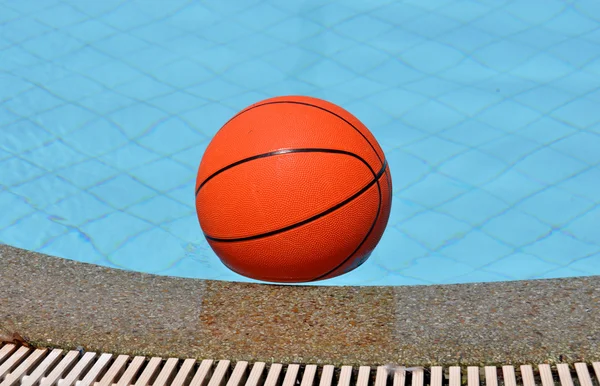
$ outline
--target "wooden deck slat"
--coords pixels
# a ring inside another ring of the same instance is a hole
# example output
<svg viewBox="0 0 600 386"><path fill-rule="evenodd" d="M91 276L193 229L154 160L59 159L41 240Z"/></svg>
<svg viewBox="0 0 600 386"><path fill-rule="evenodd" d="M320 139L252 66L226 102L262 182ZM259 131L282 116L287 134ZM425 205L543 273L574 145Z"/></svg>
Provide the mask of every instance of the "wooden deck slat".
<svg viewBox="0 0 600 386"><path fill-rule="evenodd" d="M32 350L32 349L22 346L10 355L0 366L0 379L3 379L5 375L9 373L12 369L16 367L24 356Z"/></svg>
<svg viewBox="0 0 600 386"><path fill-rule="evenodd" d="M333 365L324 365L323 368L321 376L319 383L319 386L330 386L332 385L332 381L335 368Z"/></svg>
<svg viewBox="0 0 600 386"><path fill-rule="evenodd" d="M230 366L230 360L220 360L218 363L216 368L209 381L208 386L224 386L226 379L225 377Z"/></svg>
<svg viewBox="0 0 600 386"><path fill-rule="evenodd" d="M352 375L352 370L353 370L352 366L342 366L341 369L340 375L337 386L350 386L350 383Z"/></svg>
<svg viewBox="0 0 600 386"><path fill-rule="evenodd" d="M104 375L99 382L95 383L95 386L111 386L118 376L124 372L126 364L130 356L126 355L119 355L112 364Z"/></svg>
<svg viewBox="0 0 600 386"><path fill-rule="evenodd" d="M241 361L236 363L236 365L226 385L227 386L240 386L247 381L247 377L248 361Z"/></svg>
<svg viewBox="0 0 600 386"><path fill-rule="evenodd" d="M592 366L593 366L596 377L599 383L600 381L600 362L592 362Z"/></svg>
<svg viewBox="0 0 600 386"><path fill-rule="evenodd" d="M96 356L96 352L86 352L75 365L67 375L64 379L58 380L57 385L60 386L70 386L75 383L78 379L91 363L91 362Z"/></svg>
<svg viewBox="0 0 600 386"><path fill-rule="evenodd" d="M458 366L453 366L449 367L449 386L461 386L461 368Z"/></svg>
<svg viewBox="0 0 600 386"><path fill-rule="evenodd" d="M497 370L496 366L486 366L484 367L485 375L485 385L488 386L498 386Z"/></svg>
<svg viewBox="0 0 600 386"><path fill-rule="evenodd" d="M384 366L378 366L376 371L375 384L374 386L386 386L388 375L389 377L388 372L386 367Z"/></svg>
<svg viewBox="0 0 600 386"><path fill-rule="evenodd" d="M514 366L507 365L503 365L502 368L503 377L505 386L517 386L515 372Z"/></svg>
<svg viewBox="0 0 600 386"><path fill-rule="evenodd" d="M422 368L417 368L413 370L412 371L412 381L411 386L424 386L424 369Z"/></svg>
<svg viewBox="0 0 600 386"><path fill-rule="evenodd" d="M532 366L530 365L521 365L520 367L523 386L536 386L535 384L535 380Z"/></svg>
<svg viewBox="0 0 600 386"><path fill-rule="evenodd" d="M538 367L542 383L542 386L554 386L554 383L552 374L550 366L547 364L540 364Z"/></svg>
<svg viewBox="0 0 600 386"><path fill-rule="evenodd" d="M141 356L135 356L115 386L127 386L131 384L131 382L145 361L145 357Z"/></svg>
<svg viewBox="0 0 600 386"><path fill-rule="evenodd" d="M76 359L79 355L79 351L72 350L67 353L64 357L52 371L47 377L41 379L40 386L51 386L55 384L67 369Z"/></svg>
<svg viewBox="0 0 600 386"><path fill-rule="evenodd" d="M317 366L315 365L307 365L304 370L302 379L301 384L300 386L312 386L314 383L314 379L317 372Z"/></svg>
<svg viewBox="0 0 600 386"><path fill-rule="evenodd" d="M586 363L575 363L575 368L579 382L581 386L593 386L592 380Z"/></svg>
<svg viewBox="0 0 600 386"><path fill-rule="evenodd" d="M201 363L189 386L205 386L209 380L209 378L212 374L213 368L213 360L209 359L204 359Z"/></svg>
<svg viewBox="0 0 600 386"><path fill-rule="evenodd" d="M142 373L136 382L134 386L147 386L150 380L158 369L162 361L162 357L152 357L148 362Z"/></svg>
<svg viewBox="0 0 600 386"><path fill-rule="evenodd" d="M285 376L283 381L282 386L295 386L297 377L299 370L300 366L297 364L291 364L287 367Z"/></svg>
<svg viewBox="0 0 600 386"><path fill-rule="evenodd" d="M193 368L196 362L196 360L192 358L187 358L189 359L185 359L182 365L174 379L171 386L183 386L186 381L190 375Z"/></svg>
<svg viewBox="0 0 600 386"><path fill-rule="evenodd" d="M282 368L282 364L276 363L271 364L271 365L265 381L264 386L276 386L278 383L279 378Z"/></svg>
<svg viewBox="0 0 600 386"><path fill-rule="evenodd" d="M406 371L403 369L397 369L394 371L393 386L405 386L406 376Z"/></svg>
<svg viewBox="0 0 600 386"><path fill-rule="evenodd" d="M369 381L370 377L371 369L369 366L361 366L360 365L357 379L356 386L368 386Z"/></svg>
<svg viewBox="0 0 600 386"><path fill-rule="evenodd" d="M258 386L259 382L261 378L265 367L266 367L266 363L262 362L255 362L253 366L249 376L245 384L245 386Z"/></svg>
<svg viewBox="0 0 600 386"><path fill-rule="evenodd" d="M17 347L15 344L5 344L0 350L0 363L14 351L18 348Z"/></svg>
<svg viewBox="0 0 600 386"><path fill-rule="evenodd" d="M21 386L31 386L36 383L45 375L49 368L57 362L62 354L64 350L57 349L53 349L50 353L34 371L28 376L23 377L22 381Z"/></svg>
<svg viewBox="0 0 600 386"><path fill-rule="evenodd" d="M411 371L413 376L412 379L411 386L424 386L423 384L425 381L425 372L423 368L419 367L412 370Z"/></svg>
<svg viewBox="0 0 600 386"><path fill-rule="evenodd" d="M568 365L564 363L559 363L561 364L557 364L557 368L561 384L561 386L574 386L569 367Z"/></svg>
<svg viewBox="0 0 600 386"><path fill-rule="evenodd" d="M475 366L470 366L468 367L467 368L467 385L470 386L479 386L480 384L480 371L479 367Z"/></svg>
<svg viewBox="0 0 600 386"><path fill-rule="evenodd" d="M443 382L443 367L441 366L435 366L431 367L431 373L430 386L442 386Z"/></svg>
<svg viewBox="0 0 600 386"><path fill-rule="evenodd" d="M15 384L21 380L24 376L27 370L34 366L41 360L43 355L47 353L47 349L36 349L33 353L26 358L16 369L6 376L6 378L0 384L0 386L11 386Z"/></svg>
<svg viewBox="0 0 600 386"><path fill-rule="evenodd" d="M166 362L158 376L154 382L153 382L152 386L165 386L175 375L174 371L176 366L180 359L174 358L169 358Z"/></svg>
<svg viewBox="0 0 600 386"><path fill-rule="evenodd" d="M77 383L77 386L89 386L96 382L99 377L100 373L107 367L109 362L113 355L108 353L103 353L92 367L85 376L82 381Z"/></svg>

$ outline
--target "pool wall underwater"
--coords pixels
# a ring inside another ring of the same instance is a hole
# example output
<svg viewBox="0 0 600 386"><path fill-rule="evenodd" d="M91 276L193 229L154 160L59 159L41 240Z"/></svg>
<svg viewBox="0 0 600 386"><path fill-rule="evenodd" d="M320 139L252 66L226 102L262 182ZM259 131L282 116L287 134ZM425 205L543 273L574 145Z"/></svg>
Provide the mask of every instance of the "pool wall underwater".
<svg viewBox="0 0 600 386"><path fill-rule="evenodd" d="M374 287L323 287L267 285L169 277L119 270L57 258L0 244L0 319L4 324L8 320L36 346L68 348L82 347L86 350L124 354L295 363L370 365L393 363L409 365L482 365L534 363L551 363L600 360L600 276L591 277L453 285Z"/></svg>

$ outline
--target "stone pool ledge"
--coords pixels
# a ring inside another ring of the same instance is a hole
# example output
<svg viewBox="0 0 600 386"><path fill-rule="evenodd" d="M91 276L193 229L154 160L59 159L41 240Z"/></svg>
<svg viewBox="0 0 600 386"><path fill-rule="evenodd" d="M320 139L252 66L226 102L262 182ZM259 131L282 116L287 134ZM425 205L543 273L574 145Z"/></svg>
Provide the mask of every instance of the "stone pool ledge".
<svg viewBox="0 0 600 386"><path fill-rule="evenodd" d="M365 287L305 287L250 284L173 278L111 269L42 255L0 244L0 325L9 326L8 320L36 346L55 347L70 349L81 346L88 351L202 359L206 358L291 363L370 365L397 363L408 365L487 365L589 361L600 361L600 277L439 286Z"/></svg>

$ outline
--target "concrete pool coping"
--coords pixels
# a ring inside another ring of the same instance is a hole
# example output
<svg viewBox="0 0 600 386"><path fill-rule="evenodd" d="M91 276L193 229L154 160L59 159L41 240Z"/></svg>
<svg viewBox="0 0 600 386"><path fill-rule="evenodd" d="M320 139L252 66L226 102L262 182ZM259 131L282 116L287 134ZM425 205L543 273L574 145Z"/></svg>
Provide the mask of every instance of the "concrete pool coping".
<svg viewBox="0 0 600 386"><path fill-rule="evenodd" d="M600 276L527 281L425 286L363 287L284 286L227 282L169 277L119 270L48 256L0 244L0 326L6 330L15 329L35 346L70 349L81 346L88 351L151 356L298 363L375 366L390 363L427 366L436 365L486 365L600 361Z"/></svg>

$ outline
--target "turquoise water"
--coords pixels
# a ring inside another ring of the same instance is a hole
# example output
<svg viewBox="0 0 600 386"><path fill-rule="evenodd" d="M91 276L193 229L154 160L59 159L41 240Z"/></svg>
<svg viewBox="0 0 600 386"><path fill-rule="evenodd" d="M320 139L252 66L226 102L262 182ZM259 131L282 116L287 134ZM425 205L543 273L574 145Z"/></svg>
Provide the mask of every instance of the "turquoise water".
<svg viewBox="0 0 600 386"><path fill-rule="evenodd" d="M384 237L369 260L353 272L315 285L393 285L471 282L600 275L600 4L596 1L424 1L178 1L128 1L0 0L0 242L65 258L112 267L166 275L235 281L252 281L227 270L204 242L195 213L193 192L196 172L205 147L222 124L243 107L268 97L293 94L310 95L339 104L360 118L379 140L389 162L394 182L392 214Z"/></svg>

